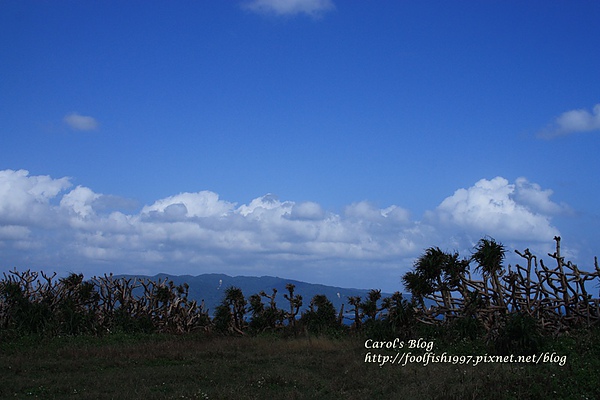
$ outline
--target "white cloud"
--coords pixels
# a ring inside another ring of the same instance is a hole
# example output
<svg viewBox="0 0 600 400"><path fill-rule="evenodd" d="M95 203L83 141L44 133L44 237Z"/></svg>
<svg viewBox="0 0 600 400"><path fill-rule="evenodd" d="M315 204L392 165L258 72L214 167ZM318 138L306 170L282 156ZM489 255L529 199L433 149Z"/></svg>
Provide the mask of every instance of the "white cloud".
<svg viewBox="0 0 600 400"><path fill-rule="evenodd" d="M288 202L281 203L277 196L269 193L259 198L254 199L247 205L243 205L238 208L237 212L244 216L253 215L256 219L269 210L275 210L276 214L279 216L290 213L294 203Z"/></svg>
<svg viewBox="0 0 600 400"><path fill-rule="evenodd" d="M528 207L531 211L549 215L571 214L570 208L564 204L558 204L550 200L550 197L554 192L550 189L543 190L540 185L535 183L531 183L524 177L516 178L515 185L514 200Z"/></svg>
<svg viewBox="0 0 600 400"><path fill-rule="evenodd" d="M208 191L202 191L197 193L183 193L163 199L157 201L153 204L142 209L142 214L154 214L158 212L173 216L176 214L182 217L199 217L224 216L231 212L235 204L219 200L218 194Z"/></svg>
<svg viewBox="0 0 600 400"><path fill-rule="evenodd" d="M23 224L35 224L50 223L52 207L49 202L56 197L60 192L71 186L69 178L53 179L48 176L29 176L29 172L25 170L2 170L0 173L0 226L6 223Z"/></svg>
<svg viewBox="0 0 600 400"><path fill-rule="evenodd" d="M97 129L99 125L96 119L90 116L85 116L74 112L65 116L63 120L69 127L75 130L82 131L89 131Z"/></svg>
<svg viewBox="0 0 600 400"><path fill-rule="evenodd" d="M0 246L4 258L0 266L46 267L50 265L73 269L86 265L97 269L92 273L141 271L197 274L207 272L224 272L232 274L272 275L311 280L318 275L323 282L334 283L343 271L350 285L362 286L364 276L384 276L399 276L425 248L433 245L462 251L472 247L472 239L490 235L501 241L514 240L530 243L547 243L560 231L550 222L553 215L564 214L568 207L551 201L552 191L521 177L512 184L500 176L491 180L483 179L466 189L460 189L443 201L421 221L412 220L408 211L396 205L382 208L366 201L349 204L341 214L326 211L316 202L281 201L271 193L240 205L222 199L214 192L181 193L158 200L138 211L110 211L106 206L115 196L99 194L84 186L71 187L69 178L54 179L47 176L32 176L26 171L0 170Z"/></svg>
<svg viewBox="0 0 600 400"><path fill-rule="evenodd" d="M464 229L475 234L481 234L494 236L498 238L507 238L521 240L546 241L559 234L558 229L551 225L549 211L554 214L563 208L548 199L552 191L543 191L537 184L529 184L525 178L519 178L516 185L510 184L505 178L497 177L491 180L482 179L473 186L467 189L459 189L451 196L445 199L430 216L442 225Z"/></svg>
<svg viewBox="0 0 600 400"><path fill-rule="evenodd" d="M75 213L82 218L86 218L95 215L92 205L93 202L101 196L95 193L90 189L86 187L78 186L70 192L64 195L60 202L61 207Z"/></svg>
<svg viewBox="0 0 600 400"><path fill-rule="evenodd" d="M555 119L553 124L540 132L537 136L544 138L551 138L570 134L574 133L595 131L600 129L600 103L594 106L591 113L587 110L583 109L572 110L565 112Z"/></svg>
<svg viewBox="0 0 600 400"><path fill-rule="evenodd" d="M330 0L251 0L243 5L243 7L252 11L260 13L280 15L288 15L305 14L312 17L320 17L322 14L335 8L334 3Z"/></svg>

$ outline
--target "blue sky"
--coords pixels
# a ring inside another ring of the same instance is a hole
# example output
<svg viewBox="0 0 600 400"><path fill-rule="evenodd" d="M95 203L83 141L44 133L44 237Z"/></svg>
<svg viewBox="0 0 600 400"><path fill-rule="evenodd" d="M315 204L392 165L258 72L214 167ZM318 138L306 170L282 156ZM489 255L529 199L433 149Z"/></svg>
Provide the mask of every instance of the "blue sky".
<svg viewBox="0 0 600 400"><path fill-rule="evenodd" d="M221 272L237 275L273 275L325 284L401 290L400 277L425 248L433 246L467 255L477 239L487 234L506 244L510 250L528 247L541 257L552 250L552 237L561 234L565 253L583 269L592 269L599 242L600 60L600 3L593 1L472 1L374 2L327 0L247 0L243 1L0 1L0 267L4 272L12 267L84 272L87 276L107 272L193 274Z"/></svg>

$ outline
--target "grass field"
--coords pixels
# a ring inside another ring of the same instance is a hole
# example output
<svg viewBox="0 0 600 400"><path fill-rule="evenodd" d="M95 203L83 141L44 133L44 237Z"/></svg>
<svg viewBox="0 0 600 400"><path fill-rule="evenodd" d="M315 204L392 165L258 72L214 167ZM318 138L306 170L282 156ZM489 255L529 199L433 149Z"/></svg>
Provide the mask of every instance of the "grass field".
<svg viewBox="0 0 600 400"><path fill-rule="evenodd" d="M588 331L544 345L545 349L567 357L567 364L506 364L492 363L473 365L432 364L425 366L417 364L380 366L376 363L364 362L368 351L391 355L397 354L394 350L371 350L364 347L365 338L332 339L323 337L284 338L273 336L241 337L224 337L200 335L135 335L115 334L98 337L87 336L40 339L25 337L0 344L0 398L76 398L103 399L411 399L587 399L600 398L600 348L598 331ZM445 345L436 343L433 352L440 354L444 351L457 355L483 355L485 350L471 343ZM423 354L425 350L406 350L416 354Z"/></svg>

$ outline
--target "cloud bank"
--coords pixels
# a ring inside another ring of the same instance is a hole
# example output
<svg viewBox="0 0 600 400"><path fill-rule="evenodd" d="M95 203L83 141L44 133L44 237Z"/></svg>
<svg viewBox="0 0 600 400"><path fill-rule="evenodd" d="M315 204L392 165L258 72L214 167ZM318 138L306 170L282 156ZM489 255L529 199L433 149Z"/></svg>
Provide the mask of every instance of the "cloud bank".
<svg viewBox="0 0 600 400"><path fill-rule="evenodd" d="M553 124L538 134L539 137L546 138L552 138L571 134L575 133L595 131L600 130L600 103L594 106L591 112L587 110L583 109L572 110L565 112L555 119Z"/></svg>
<svg viewBox="0 0 600 400"><path fill-rule="evenodd" d="M320 17L326 12L335 8L333 2L330 0L253 0L244 4L243 7L254 12L265 14L272 14L282 16L291 16L301 14L305 14L312 17Z"/></svg>
<svg viewBox="0 0 600 400"><path fill-rule="evenodd" d="M99 125L96 119L90 116L86 116L75 113L70 113L63 118L63 120L71 129L79 131L87 131L96 130Z"/></svg>
<svg viewBox="0 0 600 400"><path fill-rule="evenodd" d="M560 232L552 223L552 217L567 212L569 208L551 201L552 192L522 177L511 183L501 177L480 180L470 187L457 190L419 220L412 219L409 211L397 205L380 208L367 201L350 204L340 213L327 212L318 203L283 201L270 193L240 205L220 198L218 194L210 191L178 194L160 199L132 213L110 207L122 204L116 196L97 193L85 186L73 186L68 177L58 178L30 175L28 171L0 170L0 246L3 256L1 267L63 268L79 270L85 266L97 274L107 272L197 274L212 272L252 275L272 275L335 284L366 287L369 278L382 280L387 276L399 277L427 247L434 245L457 250L471 249L473 239L488 235L503 240L548 244Z"/></svg>

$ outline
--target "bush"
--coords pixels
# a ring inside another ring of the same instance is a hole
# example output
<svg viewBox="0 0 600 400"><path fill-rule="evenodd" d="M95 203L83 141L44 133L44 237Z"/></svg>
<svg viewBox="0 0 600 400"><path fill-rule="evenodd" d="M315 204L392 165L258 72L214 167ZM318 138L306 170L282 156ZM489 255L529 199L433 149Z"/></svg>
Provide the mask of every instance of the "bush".
<svg viewBox="0 0 600 400"><path fill-rule="evenodd" d="M3 282L0 286L0 298L5 307L5 315L0 323L0 328L11 330L18 334L42 334L49 331L54 322L54 316L48 304L44 302L33 302L26 296L22 287L18 283L12 282Z"/></svg>
<svg viewBox="0 0 600 400"><path fill-rule="evenodd" d="M156 329L150 316L146 315L133 315L126 310L120 307L121 308L116 309L113 315L112 325L115 332L130 333L153 333Z"/></svg>
<svg viewBox="0 0 600 400"><path fill-rule="evenodd" d="M404 339L408 338L414 335L417 323L415 311L414 311L416 304L413 299L411 302L406 300L400 292L396 292L390 297L384 299L383 303L384 309L387 309L387 314L384 318L390 325L396 336L400 336Z"/></svg>
<svg viewBox="0 0 600 400"><path fill-rule="evenodd" d="M337 320L335 308L329 299L324 295L315 295L311 301L309 310L302 314L300 321L308 330L309 332L319 334L325 333L328 331L331 333L337 329L340 325Z"/></svg>
<svg viewBox="0 0 600 400"><path fill-rule="evenodd" d="M232 318L230 309L227 303L223 302L218 306L216 307L213 320L214 327L217 332L224 333L228 333L233 322L233 318Z"/></svg>
<svg viewBox="0 0 600 400"><path fill-rule="evenodd" d="M259 333L270 329L272 330L282 326L285 319L285 312L275 306L274 301L267 307L263 304L261 295L255 294L249 297L250 308L249 309L252 314L249 325L249 328L255 333Z"/></svg>
<svg viewBox="0 0 600 400"><path fill-rule="evenodd" d="M397 337L397 333L393 325L389 320L385 319L368 319L362 326L364 336L367 338L372 339L376 341L389 340Z"/></svg>
<svg viewBox="0 0 600 400"><path fill-rule="evenodd" d="M447 334L451 340L468 340L473 341L482 337L485 333L485 329L481 321L475 317L463 316L455 319L449 322L446 327L447 329Z"/></svg>
<svg viewBox="0 0 600 400"><path fill-rule="evenodd" d="M506 316L496 338L492 342L493 351L497 354L502 355L514 354L517 355L529 355L539 352L543 345L544 339L538 321L534 318L526 314L520 313L514 313Z"/></svg>

